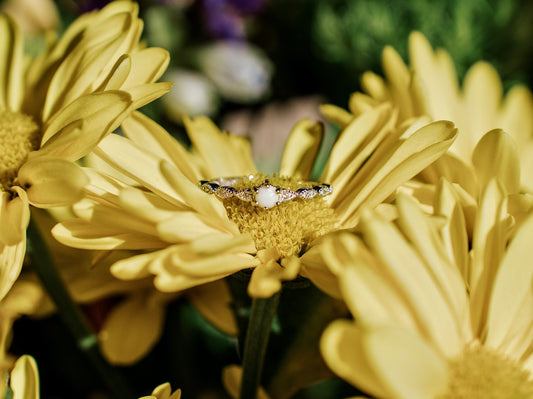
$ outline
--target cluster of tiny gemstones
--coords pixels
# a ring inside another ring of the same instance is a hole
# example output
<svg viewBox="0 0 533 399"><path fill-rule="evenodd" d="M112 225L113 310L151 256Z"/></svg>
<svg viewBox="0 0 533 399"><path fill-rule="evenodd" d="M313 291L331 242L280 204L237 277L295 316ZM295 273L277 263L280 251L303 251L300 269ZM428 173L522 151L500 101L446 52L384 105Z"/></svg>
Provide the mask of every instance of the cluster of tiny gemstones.
<svg viewBox="0 0 533 399"><path fill-rule="evenodd" d="M238 188L233 186L244 180L251 180L255 177L251 175L252 176L240 177L222 178L210 180L201 180L199 183L201 189L208 194L213 194L222 199L226 199L234 197L247 202L251 202L257 205L261 205L257 199L257 193L264 189L271 190L277 195L276 205L288 201L298 198L306 200L311 199L317 196L326 196L332 192L332 188L329 184L306 182L301 183L302 187L296 189L284 188L285 187L271 185L267 177L261 184L250 187Z"/></svg>

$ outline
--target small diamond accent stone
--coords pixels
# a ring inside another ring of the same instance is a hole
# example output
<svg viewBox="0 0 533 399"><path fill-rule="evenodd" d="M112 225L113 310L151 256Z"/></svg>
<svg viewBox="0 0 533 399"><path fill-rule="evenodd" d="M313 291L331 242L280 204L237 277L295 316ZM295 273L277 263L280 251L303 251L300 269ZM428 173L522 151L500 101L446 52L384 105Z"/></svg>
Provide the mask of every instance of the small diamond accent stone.
<svg viewBox="0 0 533 399"><path fill-rule="evenodd" d="M237 191L235 188L228 186L221 186L216 189L216 195L220 198L227 198L231 197L235 195Z"/></svg>
<svg viewBox="0 0 533 399"><path fill-rule="evenodd" d="M247 202L255 200L254 199L254 193L252 189L248 188L244 189L242 189L237 191L236 196L240 199Z"/></svg>
<svg viewBox="0 0 533 399"><path fill-rule="evenodd" d="M310 199L314 198L317 194L317 193L314 189L310 188L301 188L297 190L296 189L296 193L300 198L305 199Z"/></svg>
<svg viewBox="0 0 533 399"><path fill-rule="evenodd" d="M287 201L291 200L297 197L297 195L294 191L287 189L282 189L284 188L280 189L278 194L279 196L279 200L280 202Z"/></svg>

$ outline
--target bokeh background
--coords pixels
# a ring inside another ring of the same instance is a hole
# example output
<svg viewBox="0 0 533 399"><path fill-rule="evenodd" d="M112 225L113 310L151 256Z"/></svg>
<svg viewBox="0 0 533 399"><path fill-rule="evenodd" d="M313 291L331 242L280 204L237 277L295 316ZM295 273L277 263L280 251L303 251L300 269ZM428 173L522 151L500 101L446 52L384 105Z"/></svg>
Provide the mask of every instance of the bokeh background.
<svg viewBox="0 0 533 399"><path fill-rule="evenodd" d="M145 21L144 40L151 46L162 46L171 53L171 62L164 79L175 82L172 92L141 110L161 124L179 140L186 141L181 122L183 115L208 115L220 126L234 133L250 137L259 169L267 173L276 171L284 140L294 123L301 118L321 119L317 108L322 102L346 106L350 93L358 90L361 73L369 69L381 75L381 54L385 45L391 45L407 60L407 43L409 32L420 30L435 47L445 48L452 55L460 80L471 65L479 60L487 60L495 66L501 76L505 90L518 83L533 86L533 0L451 0L444 2L422 0L140 0L140 14ZM179 298L169 305L163 338L150 355L137 365L123 369L141 396L147 394L159 383L170 380L175 388L182 387L186 398L226 398L220 382L220 370L224 365L239 362L237 341L212 328L185 299ZM106 398L104 390L56 316L43 319L24 318L16 322L11 352L33 354L39 364L43 398ZM30 0L6 0L0 2L0 7L18 21L28 36L26 47L28 54L36 54L43 49L52 30L61 31L80 14L104 6L108 1ZM296 331L300 318L313 316L304 312L314 300L321 303L323 294L308 286L283 295L278 325ZM336 398L357 393L339 381L333 379L298 392L294 398ZM274 333L271 364L283 365L282 354L294 335ZM85 308L94 320L111 305L99 303ZM336 126L327 125L324 152L336 137ZM246 299L244 294L241 299L245 309ZM334 319L335 309L328 309Z"/></svg>

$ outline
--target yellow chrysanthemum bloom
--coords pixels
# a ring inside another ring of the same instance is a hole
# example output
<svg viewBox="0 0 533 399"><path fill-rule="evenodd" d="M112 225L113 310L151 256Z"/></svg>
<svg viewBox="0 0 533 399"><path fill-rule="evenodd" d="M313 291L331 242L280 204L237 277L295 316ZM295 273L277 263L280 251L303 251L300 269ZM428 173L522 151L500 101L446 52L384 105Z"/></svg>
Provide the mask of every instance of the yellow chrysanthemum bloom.
<svg viewBox="0 0 533 399"><path fill-rule="evenodd" d="M131 111L169 91L170 83L154 83L165 70L169 57L165 50L154 48L141 49L138 44L143 22L137 17L138 6L126 0L112 3L100 11L80 16L45 53L34 59L23 59L23 39L19 30L7 16L0 14L0 187L0 298L4 297L19 273L25 253L26 231L30 215L28 203L41 208L69 204L81 198L82 188L88 181L82 170L73 162L90 152L104 136L116 128Z"/></svg>
<svg viewBox="0 0 533 399"><path fill-rule="evenodd" d="M308 181L323 133L320 125L303 120L295 126L286 144L278 175L264 176L257 172L251 157L249 143L242 138L221 132L206 117L184 121L193 147L190 152L171 138L158 124L137 113L123 123L126 138L116 135L107 136L95 151L97 155L128 179L117 179L88 170L92 183L86 187L88 199L75 205L74 210L79 219L64 222L53 229L54 236L63 244L88 249L141 249L154 251L117 262L112 268L113 274L124 279L135 279L155 275L154 284L161 291L177 291L223 278L240 270L254 268L248 291L253 297L268 297L280 289L282 280L292 280L299 274L308 277L325 289L335 290L335 280L321 268L320 237L332 231L356 226L362 204L373 207L381 203L400 185L436 159L449 147L455 135L454 125L444 121L428 124L419 129L395 128L395 115L387 105L363 114L343 129L334 145L320 182L332 184L333 192L325 196L316 194L313 198L280 201L267 208L236 196L221 199L200 189L199 181L218 177L239 176L240 190L253 190L266 185L266 181L294 192Z"/></svg>
<svg viewBox="0 0 533 399"><path fill-rule="evenodd" d="M434 51L424 36L418 32L413 32L409 39L409 53L410 65L406 65L397 52L391 47L386 47L383 52L383 67L385 79L372 72L363 73L361 84L365 93L354 93L350 100L348 112L336 107L330 106L324 108L324 113L342 125L363 111L384 102L391 102L399 109L399 122L426 114L433 120L443 119L452 121L458 127L458 137L450 149L451 154L442 160L443 164L437 165L439 174L446 173L452 178L460 180L463 185L471 185L471 180L464 176L457 176L459 169L464 174L470 173L462 164L471 165L470 157L475 146L481 137L487 132L494 129L502 129L512 136L517 143L520 153L521 168L524 172L521 181L522 187L533 191L533 142L533 97L529 89L520 85L513 87L504 98L501 80L496 71L488 62L480 61L471 67L460 86L453 62L447 52L441 49Z"/></svg>
<svg viewBox="0 0 533 399"><path fill-rule="evenodd" d="M412 197L402 194L397 197L398 218L394 221L385 220L374 212L365 213L360 223L360 235L344 233L330 240L325 252L329 265L338 271L343 296L355 320L337 320L327 327L321 339L321 352L328 366L339 376L373 396L396 399L517 398L533 398L533 357L531 351L533 332L532 292L533 272L529 258L530 244L533 237L533 214L525 220L508 243L509 219L505 209L504 189L493 179L485 188L477 211L471 250L457 242L466 237L460 206L454 198L452 185L442 180L437 191L434 217L425 215Z"/></svg>
<svg viewBox="0 0 533 399"><path fill-rule="evenodd" d="M170 383L164 383L155 388L150 396L144 396L139 399L181 399L181 390L179 389L172 393L172 389Z"/></svg>

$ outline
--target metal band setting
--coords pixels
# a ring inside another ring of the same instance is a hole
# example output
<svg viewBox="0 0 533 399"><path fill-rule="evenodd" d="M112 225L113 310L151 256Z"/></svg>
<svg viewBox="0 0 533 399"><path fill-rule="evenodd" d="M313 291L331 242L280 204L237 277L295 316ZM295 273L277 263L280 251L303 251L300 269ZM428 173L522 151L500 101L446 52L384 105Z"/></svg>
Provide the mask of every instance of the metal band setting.
<svg viewBox="0 0 533 399"><path fill-rule="evenodd" d="M268 178L265 178L263 182L259 185L240 189L235 188L235 185L242 185L243 182L250 181L254 179L253 175L238 177L223 177L210 180L201 180L199 183L200 188L206 193L215 195L221 199L235 197L243 201L251 202L264 208L271 208L281 203L299 198L305 200L311 199L317 196L326 196L332 192L332 188L329 184L310 182L299 182L303 187L293 190L278 186L271 185Z"/></svg>

